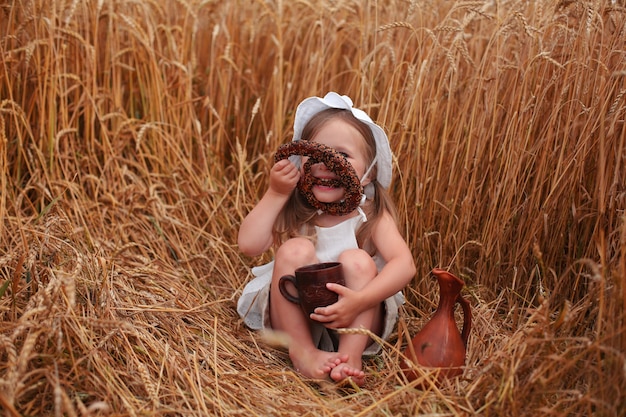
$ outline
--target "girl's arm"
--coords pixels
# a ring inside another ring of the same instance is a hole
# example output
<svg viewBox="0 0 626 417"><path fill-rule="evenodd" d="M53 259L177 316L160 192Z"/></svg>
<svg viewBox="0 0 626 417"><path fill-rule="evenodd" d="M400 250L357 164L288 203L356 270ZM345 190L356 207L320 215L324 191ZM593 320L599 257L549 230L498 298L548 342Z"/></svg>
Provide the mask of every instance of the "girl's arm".
<svg viewBox="0 0 626 417"><path fill-rule="evenodd" d="M384 267L374 279L369 282L367 286L360 291L362 300L363 307L371 308L404 288L413 278L416 272L414 257L404 239L401 235L393 218L386 212L378 222L373 232L372 238L375 246L386 263Z"/></svg>
<svg viewBox="0 0 626 417"><path fill-rule="evenodd" d="M297 167L286 158L274 164L270 172L270 183L269 188L258 203L243 220L238 235L238 244L242 253L249 256L257 256L269 249L273 242L272 234L275 221L295 188L300 177L300 173Z"/></svg>

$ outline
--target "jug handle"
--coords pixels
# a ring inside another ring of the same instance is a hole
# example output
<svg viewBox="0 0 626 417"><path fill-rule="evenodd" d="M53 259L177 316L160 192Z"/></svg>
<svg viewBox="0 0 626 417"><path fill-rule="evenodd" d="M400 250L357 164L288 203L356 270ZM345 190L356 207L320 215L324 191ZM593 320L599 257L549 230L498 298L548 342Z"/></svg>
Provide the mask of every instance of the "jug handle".
<svg viewBox="0 0 626 417"><path fill-rule="evenodd" d="M461 337L466 348L472 323L472 316L471 311L470 304L468 300L464 298L459 294L456 301L462 306L464 317L463 327Z"/></svg>

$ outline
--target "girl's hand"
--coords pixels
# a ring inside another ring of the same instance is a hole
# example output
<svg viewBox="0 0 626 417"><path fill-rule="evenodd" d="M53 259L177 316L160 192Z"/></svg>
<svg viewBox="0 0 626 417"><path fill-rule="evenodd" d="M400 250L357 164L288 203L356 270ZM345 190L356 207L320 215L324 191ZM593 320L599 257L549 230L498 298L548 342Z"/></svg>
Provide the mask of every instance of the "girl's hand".
<svg viewBox="0 0 626 417"><path fill-rule="evenodd" d="M270 172L270 189L276 193L284 195L290 195L298 183L300 176L300 170L292 163L287 159L283 159L274 164Z"/></svg>
<svg viewBox="0 0 626 417"><path fill-rule="evenodd" d="M339 295L339 300L334 304L324 307L318 307L310 317L313 320L323 323L325 327L335 329L348 327L353 323L356 318L362 311L362 304L358 292L341 285L333 283L328 283L327 288Z"/></svg>

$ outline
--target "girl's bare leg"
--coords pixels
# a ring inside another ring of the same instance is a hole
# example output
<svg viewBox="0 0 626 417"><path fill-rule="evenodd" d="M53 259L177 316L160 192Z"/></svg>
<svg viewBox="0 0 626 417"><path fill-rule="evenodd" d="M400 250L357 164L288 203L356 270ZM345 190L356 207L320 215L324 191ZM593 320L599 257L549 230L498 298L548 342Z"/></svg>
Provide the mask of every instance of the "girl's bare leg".
<svg viewBox="0 0 626 417"><path fill-rule="evenodd" d="M334 367L330 372L330 377L338 382L350 377L358 386L363 385L365 378L365 374L362 370L362 355L367 346L371 343L371 338L364 334L341 334L339 340L339 353L347 355L348 359ZM342 263L347 287L356 290L363 288L368 282L376 276L377 272L376 266L370 256L362 250L350 250L343 253L339 259ZM362 312L349 327L368 329L376 334L381 334L383 324L382 305L380 304L374 308Z"/></svg>
<svg viewBox="0 0 626 417"><path fill-rule="evenodd" d="M270 316L272 328L286 333L290 336L289 354L296 371L307 377L317 379L326 378L334 368L348 360L345 354L334 352L327 352L317 349L313 342L310 329L310 319L306 316L299 306L285 299L280 292L278 285L280 278L285 275L293 274L297 267L317 262L314 245L308 240L301 238L295 238L287 241L276 251L274 269L270 292Z"/></svg>

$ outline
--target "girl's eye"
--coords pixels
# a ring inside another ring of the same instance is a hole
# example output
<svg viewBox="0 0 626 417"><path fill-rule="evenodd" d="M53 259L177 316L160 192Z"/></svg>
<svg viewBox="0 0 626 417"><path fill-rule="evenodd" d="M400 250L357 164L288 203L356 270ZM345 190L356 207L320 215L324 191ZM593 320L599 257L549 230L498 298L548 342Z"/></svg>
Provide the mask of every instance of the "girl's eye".
<svg viewBox="0 0 626 417"><path fill-rule="evenodd" d="M349 155L347 153L343 152L337 152L345 158L348 159Z"/></svg>

